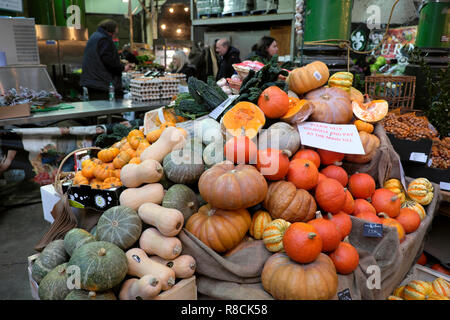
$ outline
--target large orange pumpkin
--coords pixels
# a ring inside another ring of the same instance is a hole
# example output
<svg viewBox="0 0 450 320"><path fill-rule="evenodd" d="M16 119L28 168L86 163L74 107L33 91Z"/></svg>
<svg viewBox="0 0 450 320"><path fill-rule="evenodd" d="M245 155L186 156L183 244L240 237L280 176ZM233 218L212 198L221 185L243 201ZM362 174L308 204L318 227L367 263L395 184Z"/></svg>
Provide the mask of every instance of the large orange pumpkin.
<svg viewBox="0 0 450 320"><path fill-rule="evenodd" d="M337 214L333 215L330 213L324 216L324 220L325 219L329 220L337 226L341 233L341 240L345 239L350 233L352 228L352 221L349 215L342 211Z"/></svg>
<svg viewBox="0 0 450 320"><path fill-rule="evenodd" d="M317 229L312 225L300 222L296 222L291 224L284 235L283 240L283 246L286 253L292 260L301 263L309 263L316 260L323 248L323 244L321 236Z"/></svg>
<svg viewBox="0 0 450 320"><path fill-rule="evenodd" d="M344 187L346 187L348 182L348 175L347 173L342 167L334 165L329 165L321 170L320 172L329 178L331 178L335 179L341 183Z"/></svg>
<svg viewBox="0 0 450 320"><path fill-rule="evenodd" d="M270 149L262 150L258 151L257 163L256 167L264 176L268 180L276 181L284 179L288 172L289 168L289 159L290 151L284 151L268 148Z"/></svg>
<svg viewBox="0 0 450 320"><path fill-rule="evenodd" d="M343 212L350 215L354 213L355 209L355 201L353 197L350 192L347 189L345 190L346 194L346 200L342 209Z"/></svg>
<svg viewBox="0 0 450 320"><path fill-rule="evenodd" d="M318 170L314 163L309 160L303 159L298 159L290 162L288 171L286 176L287 180L293 183L299 189L311 190L311 189L315 188L318 182Z"/></svg>
<svg viewBox="0 0 450 320"><path fill-rule="evenodd" d="M336 179L329 178L324 180L324 181L317 185L315 192L315 196L317 203L321 208L327 212L333 213L335 214L342 210L346 200L346 194L343 186Z"/></svg>
<svg viewBox="0 0 450 320"><path fill-rule="evenodd" d="M267 181L264 177L255 167L248 165L235 165L228 161L226 161L215 165L203 173L200 178L198 183L199 191L203 199L214 207L226 210L234 210L244 208L248 208L257 204L263 201L267 195L268 187Z"/></svg>
<svg viewBox="0 0 450 320"><path fill-rule="evenodd" d="M216 251L221 253L232 249L240 243L249 229L251 222L251 217L249 213L246 209L226 210L212 208L211 205L207 204L199 209L199 212L191 216L184 227L209 247Z"/></svg>
<svg viewBox="0 0 450 320"><path fill-rule="evenodd" d="M310 92L306 95L306 99L312 103L314 107L314 112L310 115L310 120L320 122L339 124L349 124L353 117L353 114L349 94L338 88L328 88L324 87Z"/></svg>
<svg viewBox="0 0 450 320"><path fill-rule="evenodd" d="M289 74L287 81L289 85L289 89L299 95L302 95L312 90L320 87L324 85L328 82L329 76L329 70L326 64L320 61L315 61L307 65L293 70Z"/></svg>
<svg viewBox="0 0 450 320"><path fill-rule="evenodd" d="M289 98L286 92L285 92L276 86L270 86L262 92L258 100L258 104L259 108L263 111L266 117L272 119L280 118L288 112L289 108Z"/></svg>
<svg viewBox="0 0 450 320"><path fill-rule="evenodd" d="M349 190L352 194L355 199L367 199L371 197L375 191L376 185L375 181L372 176L366 173L356 173L351 175L349 179L348 186Z"/></svg>
<svg viewBox="0 0 450 320"><path fill-rule="evenodd" d="M372 195L371 202L374 208L376 209L377 213L383 212L388 214L390 218L394 218L398 216L400 212L401 204L400 198L396 194L389 190L382 188L375 190L374 194Z"/></svg>
<svg viewBox="0 0 450 320"><path fill-rule="evenodd" d="M240 136L231 138L227 141L224 147L224 152L226 159L235 163L240 164L255 164L257 159L257 145L246 136Z"/></svg>
<svg viewBox="0 0 450 320"><path fill-rule="evenodd" d="M354 216L360 219L365 220L366 220L373 223L382 224L382 220L374 213L369 211L360 211L362 212L355 213L355 215Z"/></svg>
<svg viewBox="0 0 450 320"><path fill-rule="evenodd" d="M365 212L363 211L374 213L372 214L376 214L376 210L375 209L367 200L363 199L355 199L354 202L354 213L355 215L361 212Z"/></svg>

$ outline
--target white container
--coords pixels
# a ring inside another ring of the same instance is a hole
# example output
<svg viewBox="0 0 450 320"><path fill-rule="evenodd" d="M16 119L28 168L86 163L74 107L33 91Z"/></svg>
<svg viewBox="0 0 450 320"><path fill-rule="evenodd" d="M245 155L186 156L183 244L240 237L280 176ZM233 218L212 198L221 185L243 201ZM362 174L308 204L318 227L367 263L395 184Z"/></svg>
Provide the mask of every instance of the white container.
<svg viewBox="0 0 450 320"><path fill-rule="evenodd" d="M55 204L60 200L60 198L59 194L55 191L54 187L51 183L50 185L46 185L41 187L40 190L41 194L42 206L45 220L51 223L53 223L54 219L51 213Z"/></svg>

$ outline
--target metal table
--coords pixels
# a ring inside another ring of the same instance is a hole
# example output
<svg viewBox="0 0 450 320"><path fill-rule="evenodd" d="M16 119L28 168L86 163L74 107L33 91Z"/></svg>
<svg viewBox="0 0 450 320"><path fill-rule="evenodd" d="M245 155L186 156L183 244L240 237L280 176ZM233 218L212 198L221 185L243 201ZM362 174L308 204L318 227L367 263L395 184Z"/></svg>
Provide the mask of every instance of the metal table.
<svg viewBox="0 0 450 320"><path fill-rule="evenodd" d="M126 112L139 111L148 111L157 109L170 103L170 100L159 100L148 103L137 103L130 100L119 100L112 102L105 100L98 101L93 101L70 103L66 103L75 107L72 109L67 109L45 112L37 112L28 117L5 119L0 119L0 127L8 125L19 125L43 122L60 121L64 120L100 116L105 115L109 116L113 114L121 114Z"/></svg>

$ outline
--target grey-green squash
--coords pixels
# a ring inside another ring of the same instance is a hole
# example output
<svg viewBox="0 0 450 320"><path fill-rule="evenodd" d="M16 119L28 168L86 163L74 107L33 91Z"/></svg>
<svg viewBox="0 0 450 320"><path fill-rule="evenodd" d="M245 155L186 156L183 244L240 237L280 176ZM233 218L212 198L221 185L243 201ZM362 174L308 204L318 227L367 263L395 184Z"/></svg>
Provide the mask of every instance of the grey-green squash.
<svg viewBox="0 0 450 320"><path fill-rule="evenodd" d="M202 153L204 148L205 147L200 139L196 138L191 138L193 139L188 140L186 144L183 149L190 150L196 152Z"/></svg>
<svg viewBox="0 0 450 320"><path fill-rule="evenodd" d="M203 160L207 168L210 168L216 164L217 164L224 161L225 160L224 153L224 147L223 143L212 143L208 145L207 145L203 152Z"/></svg>
<svg viewBox="0 0 450 320"><path fill-rule="evenodd" d="M127 259L124 251L114 244L106 241L96 241L84 245L75 250L68 263L68 267L75 266L79 267L81 280L80 281L81 289L92 291L105 291L111 289L123 281L128 271Z"/></svg>
<svg viewBox="0 0 450 320"><path fill-rule="evenodd" d="M174 182L170 181L166 176L164 172L163 175L160 181L158 182L163 186L164 190L168 190L170 187L174 185Z"/></svg>
<svg viewBox="0 0 450 320"><path fill-rule="evenodd" d="M180 150L176 150L170 153L164 158L163 163L164 171L168 179L176 183L181 184L190 184L197 183L199 178L205 170L202 158L202 153L192 152L188 149L182 149Z"/></svg>
<svg viewBox="0 0 450 320"><path fill-rule="evenodd" d="M66 251L64 244L64 240L55 240L49 243L39 255L35 261L32 267L32 278L39 284L44 277L52 270L57 266L63 263L68 261L70 257Z"/></svg>
<svg viewBox="0 0 450 320"><path fill-rule="evenodd" d="M178 210L182 213L184 217L184 221L187 221L190 216L198 212L199 207L199 203L197 198L195 192L187 186L182 184L175 184L167 190L163 199L162 206L168 208L173 208Z"/></svg>
<svg viewBox="0 0 450 320"><path fill-rule="evenodd" d="M208 204L203 198L199 192L198 194L196 194L197 199L199 203L199 208L200 208L205 205Z"/></svg>
<svg viewBox="0 0 450 320"><path fill-rule="evenodd" d="M196 138L200 138L202 142L206 145L208 145L214 142L218 142L223 143L223 137L220 123L215 120L211 118L207 118L200 121L196 121L194 124L194 135Z"/></svg>
<svg viewBox="0 0 450 320"><path fill-rule="evenodd" d="M125 250L131 247L139 238L142 232L142 221L135 210L125 206L115 206L105 211L100 217L97 224L97 239L100 241L107 241L112 243Z"/></svg>
<svg viewBox="0 0 450 320"><path fill-rule="evenodd" d="M114 293L110 290L102 292L89 291L85 290L73 290L66 296L65 300L117 300L117 298Z"/></svg>
<svg viewBox="0 0 450 320"><path fill-rule="evenodd" d="M75 228L66 233L66 234L64 238L64 245L66 252L70 255L72 255L74 250L83 245L90 242L96 241L95 237L92 234L85 230L80 228Z"/></svg>
<svg viewBox="0 0 450 320"><path fill-rule="evenodd" d="M96 224L90 231L90 232L92 235L93 236L96 238L97 226Z"/></svg>
<svg viewBox="0 0 450 320"><path fill-rule="evenodd" d="M49 272L42 280L39 285L38 293L40 300L64 300L71 290L67 285L68 275L67 271L68 263L64 263L59 265Z"/></svg>
<svg viewBox="0 0 450 320"><path fill-rule="evenodd" d="M277 122L270 126L267 130L263 130L259 136L258 141L258 150L265 150L269 148L281 150L289 150L293 156L297 152L301 145L300 136L298 130L289 124L284 122Z"/></svg>

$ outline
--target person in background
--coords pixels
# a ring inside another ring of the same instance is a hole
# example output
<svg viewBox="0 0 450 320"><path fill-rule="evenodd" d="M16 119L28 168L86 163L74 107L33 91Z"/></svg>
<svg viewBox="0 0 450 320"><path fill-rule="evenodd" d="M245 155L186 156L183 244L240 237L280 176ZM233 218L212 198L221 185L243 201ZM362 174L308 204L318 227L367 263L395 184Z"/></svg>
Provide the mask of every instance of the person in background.
<svg viewBox="0 0 450 320"><path fill-rule="evenodd" d="M186 55L183 51L179 50L177 51L176 51L172 58L172 65L171 72L174 73L181 73L186 75L186 80L187 80L192 76L196 77L196 71L195 66L189 63L188 59Z"/></svg>
<svg viewBox="0 0 450 320"><path fill-rule="evenodd" d="M87 87L90 100L108 100L108 94L110 83L114 86L116 98L123 97L122 82L122 72L130 70L131 65L125 65L121 63L118 51L113 41L113 37L118 34L118 25L114 20L108 19L101 22L98 26L97 31L93 33L87 43L84 53L82 65L82 71L80 83L81 87Z"/></svg>
<svg viewBox="0 0 450 320"><path fill-rule="evenodd" d="M276 40L274 38L267 36L263 36L259 41L259 42L252 47L252 53L248 56L246 60L258 61L265 64L269 62L272 57L278 53L278 48Z"/></svg>
<svg viewBox="0 0 450 320"><path fill-rule="evenodd" d="M231 45L228 39L223 38L216 41L216 51L219 56L219 69L217 75L216 80L219 80L223 78L229 78L236 73L232 65L241 62L240 55L240 51Z"/></svg>
<svg viewBox="0 0 450 320"><path fill-rule="evenodd" d="M136 56L131 52L131 48L130 44L125 44L122 50L122 55L121 53L122 58L128 61L129 63L134 64L139 64L139 62Z"/></svg>
<svg viewBox="0 0 450 320"><path fill-rule="evenodd" d="M192 46L188 57L189 61L196 67L197 73L196 77L200 80L206 82L209 76L216 78L218 70L218 62L217 55L215 49L215 45L218 40L217 38L214 43L210 46L204 45L200 42Z"/></svg>

